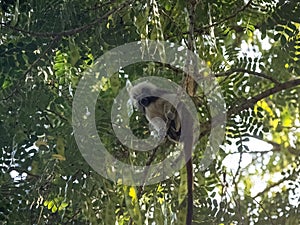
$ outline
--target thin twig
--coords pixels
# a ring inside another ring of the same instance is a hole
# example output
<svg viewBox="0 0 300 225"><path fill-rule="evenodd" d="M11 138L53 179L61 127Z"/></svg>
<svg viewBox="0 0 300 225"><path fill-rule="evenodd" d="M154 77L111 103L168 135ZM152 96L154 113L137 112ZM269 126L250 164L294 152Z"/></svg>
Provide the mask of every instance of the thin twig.
<svg viewBox="0 0 300 225"><path fill-rule="evenodd" d="M147 177L149 171L149 167L152 163L154 161L155 157L158 147L156 147L152 152L146 163L146 168L144 174L145 174L144 179L141 186L140 185L137 192L137 196L139 199L142 195L145 185L146 182L145 181ZM131 217L128 223L128 225L132 225L133 221L133 220Z"/></svg>
<svg viewBox="0 0 300 225"><path fill-rule="evenodd" d="M216 77L221 77L225 76L227 77L234 73L247 73L256 76L261 77L265 79L269 80L278 85L280 82L276 80L276 79L271 76L264 73L258 72L253 71L241 68L235 68L237 69L232 69L221 73L215 74L213 75Z"/></svg>
<svg viewBox="0 0 300 225"><path fill-rule="evenodd" d="M271 225L275 225L273 222L272 217L271 216L263 206L262 204L261 204L253 198L253 202L254 201L260 206L263 211L264 213L265 211L265 213L271 224Z"/></svg>
<svg viewBox="0 0 300 225"><path fill-rule="evenodd" d="M146 163L146 168L144 174L145 174L144 179L141 186L139 187L137 195L139 199L140 198L144 189L144 187L146 182L145 182L148 175L148 173L149 167L155 159L156 154L158 147L155 147L157 148L153 149L151 154Z"/></svg>
<svg viewBox="0 0 300 225"><path fill-rule="evenodd" d="M52 114L59 117L60 119L65 121L69 122L69 120L59 113L49 109L44 109L44 111Z"/></svg>

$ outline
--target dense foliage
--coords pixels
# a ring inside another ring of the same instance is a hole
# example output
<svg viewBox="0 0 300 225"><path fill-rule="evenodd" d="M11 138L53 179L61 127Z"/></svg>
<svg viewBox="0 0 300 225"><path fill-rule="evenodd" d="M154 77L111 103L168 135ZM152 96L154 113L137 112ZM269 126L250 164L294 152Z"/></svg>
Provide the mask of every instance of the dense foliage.
<svg viewBox="0 0 300 225"><path fill-rule="evenodd" d="M147 0L143 1L105 0L64 1L60 0L1 0L0 78L0 220L2 224L184 224L185 206L182 202L182 193L186 192L184 169L163 182L144 187L126 186L103 178L88 165L79 151L73 135L72 120L72 100L82 73L92 66L97 58L115 47L134 41L145 40L163 40L183 45L197 53L218 80L227 106L227 123L224 141L211 165L204 172L198 169L202 154L201 150L196 151L193 159L195 171L194 188L194 224L261 224L292 225L299 224L300 190L300 62L300 3L296 0L175 0ZM110 117L111 105L120 88L125 87L127 79L132 81L146 75L164 77L180 84L185 74L175 69L161 64L148 62L131 65L121 70L110 79L103 80L97 104L96 122L102 141L112 154L125 162L140 165L160 161L172 149L168 143L158 149L155 155L148 153L135 154L133 150L124 147L116 139L112 130ZM145 121L137 113L131 122L134 133L141 137L149 135ZM209 116L199 89L194 97L202 124ZM202 149L207 143L207 136L201 136L197 148Z"/></svg>

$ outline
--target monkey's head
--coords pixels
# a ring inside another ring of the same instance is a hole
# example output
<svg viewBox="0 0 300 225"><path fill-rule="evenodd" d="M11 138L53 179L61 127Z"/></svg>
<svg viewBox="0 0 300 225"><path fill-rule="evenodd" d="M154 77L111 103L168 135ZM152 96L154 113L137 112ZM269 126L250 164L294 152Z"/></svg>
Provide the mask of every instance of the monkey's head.
<svg viewBox="0 0 300 225"><path fill-rule="evenodd" d="M160 90L154 85L153 84L146 81L144 81L132 87L131 88L129 92L130 98L134 101L134 105L138 108L137 109L145 113L145 108L149 106L150 104L158 99L158 95L160 94L161 90Z"/></svg>

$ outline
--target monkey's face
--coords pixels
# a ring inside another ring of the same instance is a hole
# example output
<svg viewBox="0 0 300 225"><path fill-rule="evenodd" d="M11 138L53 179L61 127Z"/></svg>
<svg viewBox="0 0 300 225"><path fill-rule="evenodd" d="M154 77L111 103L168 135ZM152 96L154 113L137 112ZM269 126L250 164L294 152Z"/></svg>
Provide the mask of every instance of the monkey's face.
<svg viewBox="0 0 300 225"><path fill-rule="evenodd" d="M156 88L153 84L146 82L142 82L132 87L130 91L130 98L134 100L134 104L138 110L144 113L145 113L146 106L147 107L152 103L158 99L158 97L153 96L155 93Z"/></svg>
<svg viewBox="0 0 300 225"><path fill-rule="evenodd" d="M139 99L138 100L139 107L143 109L144 112L145 108L149 107L150 105L151 104L158 100L158 97L152 96L146 96L148 97L144 97Z"/></svg>

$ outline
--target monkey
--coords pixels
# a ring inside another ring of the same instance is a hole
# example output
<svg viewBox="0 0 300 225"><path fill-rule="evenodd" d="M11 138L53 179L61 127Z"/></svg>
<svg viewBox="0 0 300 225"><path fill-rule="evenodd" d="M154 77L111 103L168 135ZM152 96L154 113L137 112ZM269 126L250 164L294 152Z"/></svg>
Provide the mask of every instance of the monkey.
<svg viewBox="0 0 300 225"><path fill-rule="evenodd" d="M177 94L161 89L149 82L145 81L133 86L129 91L129 95L137 109L143 113L148 121L160 135L164 135L173 142L182 142L184 147L183 148L186 160L187 180L187 187L188 191L187 196L187 206L186 225L192 225L193 205L193 172L192 161L193 135L193 122L190 113L183 103L179 98Z"/></svg>
<svg viewBox="0 0 300 225"><path fill-rule="evenodd" d="M162 135L166 132L167 136L172 140L177 142L179 139L181 131L181 127L180 120L178 113L172 104L163 98L162 99L163 95L165 98L175 100L176 95L163 90L159 89L151 83L143 82L133 87L130 91L130 98L135 101L135 105L146 117L146 118L160 135ZM154 92L157 96L152 96ZM161 95L162 97L157 97Z"/></svg>

